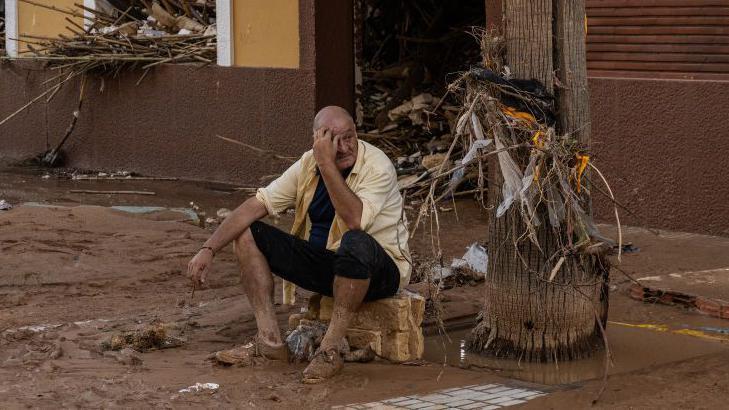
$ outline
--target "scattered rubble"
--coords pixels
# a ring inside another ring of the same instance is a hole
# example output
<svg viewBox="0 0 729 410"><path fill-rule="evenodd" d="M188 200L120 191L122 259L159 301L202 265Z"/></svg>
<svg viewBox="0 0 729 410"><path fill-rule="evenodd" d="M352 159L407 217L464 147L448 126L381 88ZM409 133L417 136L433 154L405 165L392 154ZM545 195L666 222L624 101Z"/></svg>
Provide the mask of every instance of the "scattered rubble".
<svg viewBox="0 0 729 410"><path fill-rule="evenodd" d="M629 296L633 299L647 303L656 303L675 306L679 306L690 309L695 309L701 313L714 317L724 319L729 319L729 302L719 299L706 297L678 291L648 287L637 283L630 287Z"/></svg>
<svg viewBox="0 0 729 410"><path fill-rule="evenodd" d="M124 332L113 335L111 338L103 342L101 346L102 350L123 351L128 348L132 349L139 352L178 347L184 344L183 340L169 334L169 326L161 323L153 323L131 332Z"/></svg>
<svg viewBox="0 0 729 410"><path fill-rule="evenodd" d="M449 289L455 287L467 285L474 286L479 282L483 281L487 272L488 256L486 248L478 243L472 243L467 249L463 256L459 258L453 258L451 264L442 266L439 262L431 259L417 263L414 273L411 279L411 283L417 284L421 283L426 284L431 284L442 290Z"/></svg>

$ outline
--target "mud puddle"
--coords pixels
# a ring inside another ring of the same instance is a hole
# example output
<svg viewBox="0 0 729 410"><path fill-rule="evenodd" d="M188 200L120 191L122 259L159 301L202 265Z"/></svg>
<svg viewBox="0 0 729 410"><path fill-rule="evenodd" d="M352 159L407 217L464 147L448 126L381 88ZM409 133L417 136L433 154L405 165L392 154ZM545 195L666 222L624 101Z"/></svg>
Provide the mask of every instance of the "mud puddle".
<svg viewBox="0 0 729 410"><path fill-rule="evenodd" d="M604 350L597 353L591 358L572 362L548 363L528 363L483 356L465 351L465 342L469 329L450 331L450 342L445 338L438 336L429 336L425 342L425 360L441 364L445 360L447 365L476 370L495 372L500 376L545 385L568 384L602 378L604 373L606 356ZM613 361L609 368L609 375L626 373L659 365L681 361L727 350L726 345L715 340L653 329L612 324L608 325L608 339Z"/></svg>

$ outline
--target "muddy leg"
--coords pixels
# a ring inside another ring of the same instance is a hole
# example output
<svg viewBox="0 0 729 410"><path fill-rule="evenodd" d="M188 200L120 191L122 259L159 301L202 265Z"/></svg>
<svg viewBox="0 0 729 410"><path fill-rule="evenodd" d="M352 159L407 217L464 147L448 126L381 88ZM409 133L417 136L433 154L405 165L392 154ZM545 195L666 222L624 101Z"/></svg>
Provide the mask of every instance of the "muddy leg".
<svg viewBox="0 0 729 410"><path fill-rule="evenodd" d="M338 348L341 341L345 336L346 331L353 316L363 301L369 287L370 279L352 279L339 276L335 276L333 289L334 303L332 317L326 333L321 343L320 349L325 351Z"/></svg>
<svg viewBox="0 0 729 410"><path fill-rule="evenodd" d="M283 344L281 334L276 318L273 302L273 292L274 286L272 273L266 259L257 246L249 228L234 242L235 253L237 257L241 271L241 280L244 290L253 309L258 329L259 337L268 344L275 345Z"/></svg>

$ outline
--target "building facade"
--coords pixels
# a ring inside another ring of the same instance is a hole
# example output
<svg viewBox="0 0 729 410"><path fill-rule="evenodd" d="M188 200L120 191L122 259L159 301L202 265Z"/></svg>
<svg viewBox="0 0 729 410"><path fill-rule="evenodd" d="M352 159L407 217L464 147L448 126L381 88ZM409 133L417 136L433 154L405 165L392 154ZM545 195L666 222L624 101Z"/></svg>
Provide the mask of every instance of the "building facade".
<svg viewBox="0 0 729 410"><path fill-rule="evenodd" d="M114 78L92 80L81 117L68 146L70 166L89 169L130 170L146 174L256 185L263 176L278 173L286 164L216 139L217 134L285 155L297 155L310 146L311 119L320 106L335 104L354 109L354 81L353 0L218 0L218 66L166 65L152 71L138 87L139 73L126 73ZM725 170L729 162L729 147L724 119L729 117L729 4L726 0L587 0L587 58L591 104L594 159L607 175L620 202L633 213L622 212L626 224L725 235L729 235L729 183ZM50 103L34 105L0 127L0 158L23 158L46 151L61 138L77 101L77 87L64 87ZM55 75L38 62L25 61L0 64L0 117L4 117L45 90L43 82ZM8 39L23 33L52 35L66 25L48 12L17 0L5 0ZM491 25L500 25L500 0L486 0L486 13ZM610 221L612 203L595 195L595 209L599 219ZM8 41L8 52L22 49L24 45ZM75 1L34 0L41 3L56 4Z"/></svg>

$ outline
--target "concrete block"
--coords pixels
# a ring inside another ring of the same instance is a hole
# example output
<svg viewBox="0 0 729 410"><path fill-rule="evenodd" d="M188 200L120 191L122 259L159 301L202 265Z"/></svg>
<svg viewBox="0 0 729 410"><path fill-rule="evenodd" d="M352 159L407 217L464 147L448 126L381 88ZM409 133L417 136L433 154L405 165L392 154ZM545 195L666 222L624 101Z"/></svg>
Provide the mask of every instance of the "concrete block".
<svg viewBox="0 0 729 410"><path fill-rule="evenodd" d="M360 308L352 319L351 328L370 330L397 330L404 331L408 330L410 326L409 317L411 313L410 299L406 297L395 297L364 303ZM333 309L333 299L325 296L320 299L318 320L327 321L331 320Z"/></svg>
<svg viewBox="0 0 729 410"><path fill-rule="evenodd" d="M411 308L411 312L414 322L415 326L421 326L424 318L425 309L426 301L424 297L420 295L413 293L409 293L407 296L409 297Z"/></svg>
<svg viewBox="0 0 729 410"><path fill-rule="evenodd" d="M401 362L421 359L424 351L424 339L421 326L423 320L425 308L425 299L419 295L408 292L391 298L370 302L363 304L354 316L347 332L347 339L351 347L359 349L369 345L380 356L394 362ZM299 323L304 323L310 317L323 322L331 321L333 310L333 298L317 295L309 301L308 313L303 318L299 319Z"/></svg>
<svg viewBox="0 0 729 410"><path fill-rule="evenodd" d="M356 329L351 328L347 330L346 337L350 347L356 349L363 349L369 346L377 355L382 355L382 333L379 331Z"/></svg>
<svg viewBox="0 0 729 410"><path fill-rule="evenodd" d="M424 351L424 336L422 330L422 328L418 326L418 327L409 330L408 339L408 348L409 360L418 360L422 358Z"/></svg>
<svg viewBox="0 0 729 410"><path fill-rule="evenodd" d="M410 308L410 301L408 298L395 297L375 301L363 304L357 312L353 319L352 327L373 330L392 330L407 331L411 326L410 317L411 313Z"/></svg>
<svg viewBox="0 0 729 410"><path fill-rule="evenodd" d="M404 362L410 360L409 347L409 336L408 332L396 331L389 331L384 338L383 336L382 345L382 357L393 362Z"/></svg>

